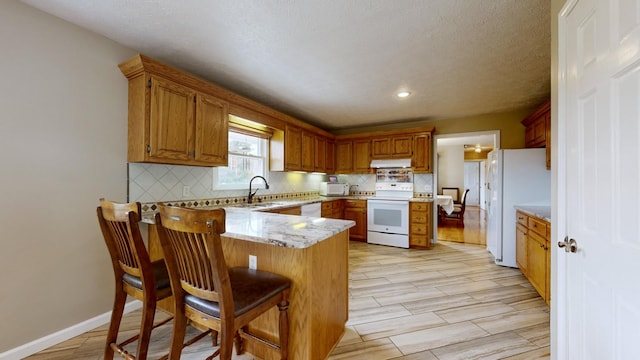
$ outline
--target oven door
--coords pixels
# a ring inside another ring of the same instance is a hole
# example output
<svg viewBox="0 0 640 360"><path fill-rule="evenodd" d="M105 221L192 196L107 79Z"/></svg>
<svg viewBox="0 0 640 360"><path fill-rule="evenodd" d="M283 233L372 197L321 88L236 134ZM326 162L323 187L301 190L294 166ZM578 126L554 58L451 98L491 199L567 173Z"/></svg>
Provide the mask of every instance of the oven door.
<svg viewBox="0 0 640 360"><path fill-rule="evenodd" d="M408 235L409 231L409 204L408 200L387 200L369 199L367 202L367 230L370 232L376 232L394 234Z"/></svg>

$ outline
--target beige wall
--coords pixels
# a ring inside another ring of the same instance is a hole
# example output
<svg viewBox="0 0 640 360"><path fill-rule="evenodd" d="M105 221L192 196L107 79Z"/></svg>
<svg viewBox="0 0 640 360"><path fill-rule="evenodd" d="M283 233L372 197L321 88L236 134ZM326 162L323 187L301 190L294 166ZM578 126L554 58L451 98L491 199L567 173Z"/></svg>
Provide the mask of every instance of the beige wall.
<svg viewBox="0 0 640 360"><path fill-rule="evenodd" d="M381 126L336 131L337 134L345 134L366 131L371 131L395 129L411 127L426 126L434 126L436 130L434 135L474 132L496 130L500 130L501 134L501 148L507 149L516 148L524 148L524 136L525 128L520 122L534 110L538 106L531 108L527 108L515 111L460 118L437 120L432 120L416 121L399 125L397 124L392 124Z"/></svg>
<svg viewBox="0 0 640 360"><path fill-rule="evenodd" d="M437 177L438 193L442 193L442 187L456 187L459 189L464 189L464 150L463 146L437 146L438 158L438 168Z"/></svg>
<svg viewBox="0 0 640 360"><path fill-rule="evenodd" d="M113 276L106 248L99 232L95 211L100 196L121 201L126 200L127 83L116 65L133 55L133 51L101 37L13 0L0 1L0 94L0 147L1 180L0 197L3 202L0 208L1 249L0 254L0 324L0 353L74 325L110 310L113 297Z"/></svg>

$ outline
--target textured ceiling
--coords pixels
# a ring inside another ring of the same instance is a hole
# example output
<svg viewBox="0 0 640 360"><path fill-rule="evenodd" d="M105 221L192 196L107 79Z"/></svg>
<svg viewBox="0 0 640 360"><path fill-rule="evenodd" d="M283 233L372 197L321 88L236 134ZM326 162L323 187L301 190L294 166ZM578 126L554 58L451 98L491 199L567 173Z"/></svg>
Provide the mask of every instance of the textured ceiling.
<svg viewBox="0 0 640 360"><path fill-rule="evenodd" d="M107 37L137 51L190 72L233 91L328 130L334 130L416 120L454 118L535 107L550 95L550 5L548 0L290 0L199 0L21 0L25 3ZM393 94L402 88L413 92L408 98L400 99Z"/></svg>

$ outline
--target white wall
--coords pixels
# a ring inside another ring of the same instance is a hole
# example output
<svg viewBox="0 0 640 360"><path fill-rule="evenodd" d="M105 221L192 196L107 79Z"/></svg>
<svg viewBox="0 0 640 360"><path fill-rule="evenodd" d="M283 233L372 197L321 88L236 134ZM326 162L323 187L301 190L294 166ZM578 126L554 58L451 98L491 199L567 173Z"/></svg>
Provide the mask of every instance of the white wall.
<svg viewBox="0 0 640 360"><path fill-rule="evenodd" d="M437 145L438 161L438 180L437 184L438 188L438 193L442 193L441 191L442 187L457 187L461 196L464 188L464 149L462 145L450 146Z"/></svg>
<svg viewBox="0 0 640 360"><path fill-rule="evenodd" d="M2 176L0 218L1 239L0 262L0 324L0 357L6 351L109 311L113 298L113 275L106 247L100 234L95 212L100 196L124 202L127 195L126 151L127 147L127 81L116 65L130 57L136 52L14 0L0 1L0 137Z"/></svg>

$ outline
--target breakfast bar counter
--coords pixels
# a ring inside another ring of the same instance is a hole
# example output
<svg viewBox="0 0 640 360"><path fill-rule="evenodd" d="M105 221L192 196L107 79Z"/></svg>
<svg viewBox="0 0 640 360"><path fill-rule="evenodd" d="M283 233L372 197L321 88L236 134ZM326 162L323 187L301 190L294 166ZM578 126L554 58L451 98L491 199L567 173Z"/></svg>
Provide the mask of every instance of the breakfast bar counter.
<svg viewBox="0 0 640 360"><path fill-rule="evenodd" d="M249 267L249 255L257 256L257 269L275 273L288 277L292 282L289 312L289 359L325 359L337 344L344 333L345 324L348 319L348 229L355 225L353 221L267 213L230 207L226 209L226 232L221 235L224 254L228 267ZM272 340L277 341L278 310L274 308L251 323L250 329ZM153 219L143 216L143 221L149 224L149 251L152 259L162 258L162 253ZM246 351L262 359L277 359L279 354L259 343L246 340ZM172 312L173 305L172 299L157 304L164 309Z"/></svg>

